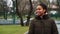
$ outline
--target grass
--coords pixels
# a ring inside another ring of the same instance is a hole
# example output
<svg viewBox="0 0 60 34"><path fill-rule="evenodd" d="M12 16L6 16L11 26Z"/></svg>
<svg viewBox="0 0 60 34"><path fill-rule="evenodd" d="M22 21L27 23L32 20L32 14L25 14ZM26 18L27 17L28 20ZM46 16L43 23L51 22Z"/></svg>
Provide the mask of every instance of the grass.
<svg viewBox="0 0 60 34"><path fill-rule="evenodd" d="M0 34L24 34L28 29L28 27L26 26L23 27L19 25L0 25Z"/></svg>

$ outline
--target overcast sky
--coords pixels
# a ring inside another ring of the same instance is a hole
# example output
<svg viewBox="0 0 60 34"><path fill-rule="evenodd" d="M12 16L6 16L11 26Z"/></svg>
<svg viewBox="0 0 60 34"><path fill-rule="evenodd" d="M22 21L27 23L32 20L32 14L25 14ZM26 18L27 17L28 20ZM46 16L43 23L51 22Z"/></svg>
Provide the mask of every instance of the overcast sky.
<svg viewBox="0 0 60 34"><path fill-rule="evenodd" d="M7 2L7 6L9 7L13 7L13 3L12 0L3 0Z"/></svg>

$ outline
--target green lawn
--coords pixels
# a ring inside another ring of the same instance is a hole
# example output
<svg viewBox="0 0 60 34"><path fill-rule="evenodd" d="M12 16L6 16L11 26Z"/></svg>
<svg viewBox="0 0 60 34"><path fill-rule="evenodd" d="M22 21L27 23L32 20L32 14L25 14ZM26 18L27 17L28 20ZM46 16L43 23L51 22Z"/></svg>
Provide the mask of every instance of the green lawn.
<svg viewBox="0 0 60 34"><path fill-rule="evenodd" d="M28 29L28 27L24 26L25 27L21 27L20 25L0 25L0 34L24 34Z"/></svg>

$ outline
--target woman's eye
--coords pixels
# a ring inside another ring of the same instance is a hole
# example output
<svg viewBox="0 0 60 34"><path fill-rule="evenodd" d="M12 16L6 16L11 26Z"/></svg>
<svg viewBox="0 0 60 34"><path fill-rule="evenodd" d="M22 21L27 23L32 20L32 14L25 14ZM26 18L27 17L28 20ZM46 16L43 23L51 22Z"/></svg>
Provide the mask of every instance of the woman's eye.
<svg viewBox="0 0 60 34"><path fill-rule="evenodd" d="M35 9L38 10L42 10L40 9Z"/></svg>
<svg viewBox="0 0 60 34"><path fill-rule="evenodd" d="M40 8L39 10L41 10Z"/></svg>

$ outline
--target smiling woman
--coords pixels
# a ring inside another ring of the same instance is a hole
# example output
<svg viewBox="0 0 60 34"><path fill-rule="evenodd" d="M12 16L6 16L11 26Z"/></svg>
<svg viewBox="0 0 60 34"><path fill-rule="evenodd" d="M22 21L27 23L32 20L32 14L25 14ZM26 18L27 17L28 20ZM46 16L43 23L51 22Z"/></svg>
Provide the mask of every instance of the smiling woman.
<svg viewBox="0 0 60 34"><path fill-rule="evenodd" d="M35 15L36 15L34 19L32 20L31 21L29 29L28 34L58 34L57 26L56 25L54 20L50 18L48 14L46 14L47 12L47 6L45 4L41 3L39 5L38 4L36 8Z"/></svg>

